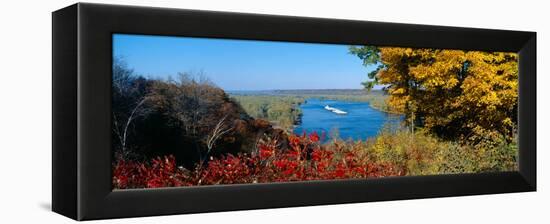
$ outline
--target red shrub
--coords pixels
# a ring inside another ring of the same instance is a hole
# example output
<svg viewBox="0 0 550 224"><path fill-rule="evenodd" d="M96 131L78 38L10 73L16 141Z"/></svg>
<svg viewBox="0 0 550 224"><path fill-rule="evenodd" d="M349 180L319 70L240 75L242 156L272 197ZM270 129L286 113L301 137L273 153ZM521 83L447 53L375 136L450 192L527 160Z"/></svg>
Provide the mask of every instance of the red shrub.
<svg viewBox="0 0 550 224"><path fill-rule="evenodd" d="M185 180L189 179L183 172L176 167L175 158L172 156L165 156L161 158L159 157L153 159L151 163L141 163L123 160L119 158L113 167L113 186L120 189L129 188L147 188L172 187L192 185Z"/></svg>
<svg viewBox="0 0 550 224"><path fill-rule="evenodd" d="M224 184L228 184L245 183L250 182L251 176L253 172L250 168L249 163L250 158L240 155L238 156L228 155L221 158L210 161L206 169L200 171L200 178L197 184L201 185Z"/></svg>
<svg viewBox="0 0 550 224"><path fill-rule="evenodd" d="M175 158L171 156L158 157L147 163L131 162L119 158L113 166L113 187L118 188L148 188L205 185L251 183L285 182L292 181L340 179L357 178L368 178L403 175L395 169L394 164L383 164L370 161L353 149L345 149L340 145L336 143L330 146L320 144L321 137L315 132L308 136L304 133L302 136L292 135L288 137L290 149L277 148L277 141L259 144L257 153L233 155L229 154L218 158L213 158L204 166L198 166L192 171L176 167Z"/></svg>

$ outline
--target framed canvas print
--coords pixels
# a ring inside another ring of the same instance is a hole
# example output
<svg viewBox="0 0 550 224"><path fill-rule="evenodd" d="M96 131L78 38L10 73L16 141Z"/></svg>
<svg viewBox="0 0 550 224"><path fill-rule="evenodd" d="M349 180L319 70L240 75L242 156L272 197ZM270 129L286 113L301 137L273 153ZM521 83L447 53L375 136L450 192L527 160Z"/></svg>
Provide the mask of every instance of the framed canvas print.
<svg viewBox="0 0 550 224"><path fill-rule="evenodd" d="M80 220L327 204L534 191L536 187L536 33L528 32L261 15L79 3L53 12L53 211Z"/></svg>

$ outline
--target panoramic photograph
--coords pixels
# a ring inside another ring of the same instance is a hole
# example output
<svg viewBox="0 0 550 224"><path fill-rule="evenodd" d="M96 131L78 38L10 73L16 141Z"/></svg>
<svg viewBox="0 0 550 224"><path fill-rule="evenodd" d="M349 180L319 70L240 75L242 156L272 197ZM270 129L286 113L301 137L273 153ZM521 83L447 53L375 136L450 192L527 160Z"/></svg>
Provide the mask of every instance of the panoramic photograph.
<svg viewBox="0 0 550 224"><path fill-rule="evenodd" d="M518 91L518 57L516 53L358 45L308 43L118 34L113 34L112 95L112 189L124 189L236 184L255 184L281 182L384 178L388 177L517 171Z"/></svg>

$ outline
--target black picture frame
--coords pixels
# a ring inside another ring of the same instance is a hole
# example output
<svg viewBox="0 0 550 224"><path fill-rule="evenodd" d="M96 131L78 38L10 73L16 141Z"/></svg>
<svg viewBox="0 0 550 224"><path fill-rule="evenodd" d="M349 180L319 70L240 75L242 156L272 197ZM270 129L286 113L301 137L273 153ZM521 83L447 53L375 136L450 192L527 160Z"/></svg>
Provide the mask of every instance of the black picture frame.
<svg viewBox="0 0 550 224"><path fill-rule="evenodd" d="M53 12L53 175L52 210L73 219L80 220L220 211L392 200L536 191L536 32L495 30L327 19L187 10L79 3ZM519 52L519 172L510 172L380 178L364 180L337 180L285 183L231 185L113 191L111 181L111 93L112 33L180 36L345 44L364 44L386 46Z"/></svg>

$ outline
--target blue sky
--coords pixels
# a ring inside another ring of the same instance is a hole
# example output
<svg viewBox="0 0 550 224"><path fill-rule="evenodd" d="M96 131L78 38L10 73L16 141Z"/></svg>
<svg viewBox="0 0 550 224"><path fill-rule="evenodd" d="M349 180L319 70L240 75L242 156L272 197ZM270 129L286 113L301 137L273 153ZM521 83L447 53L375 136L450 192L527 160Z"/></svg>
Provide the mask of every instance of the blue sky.
<svg viewBox="0 0 550 224"><path fill-rule="evenodd" d="M176 37L116 34L113 37L113 53L115 57L122 57L131 68L138 74L151 78L162 78L175 77L178 72L187 72L196 73L201 72L218 86L226 90L262 90L285 89L358 89L363 87L359 84L367 78L367 73L374 67L364 68L360 59L348 53L348 45L319 44L266 41L234 40L226 39Z"/></svg>

